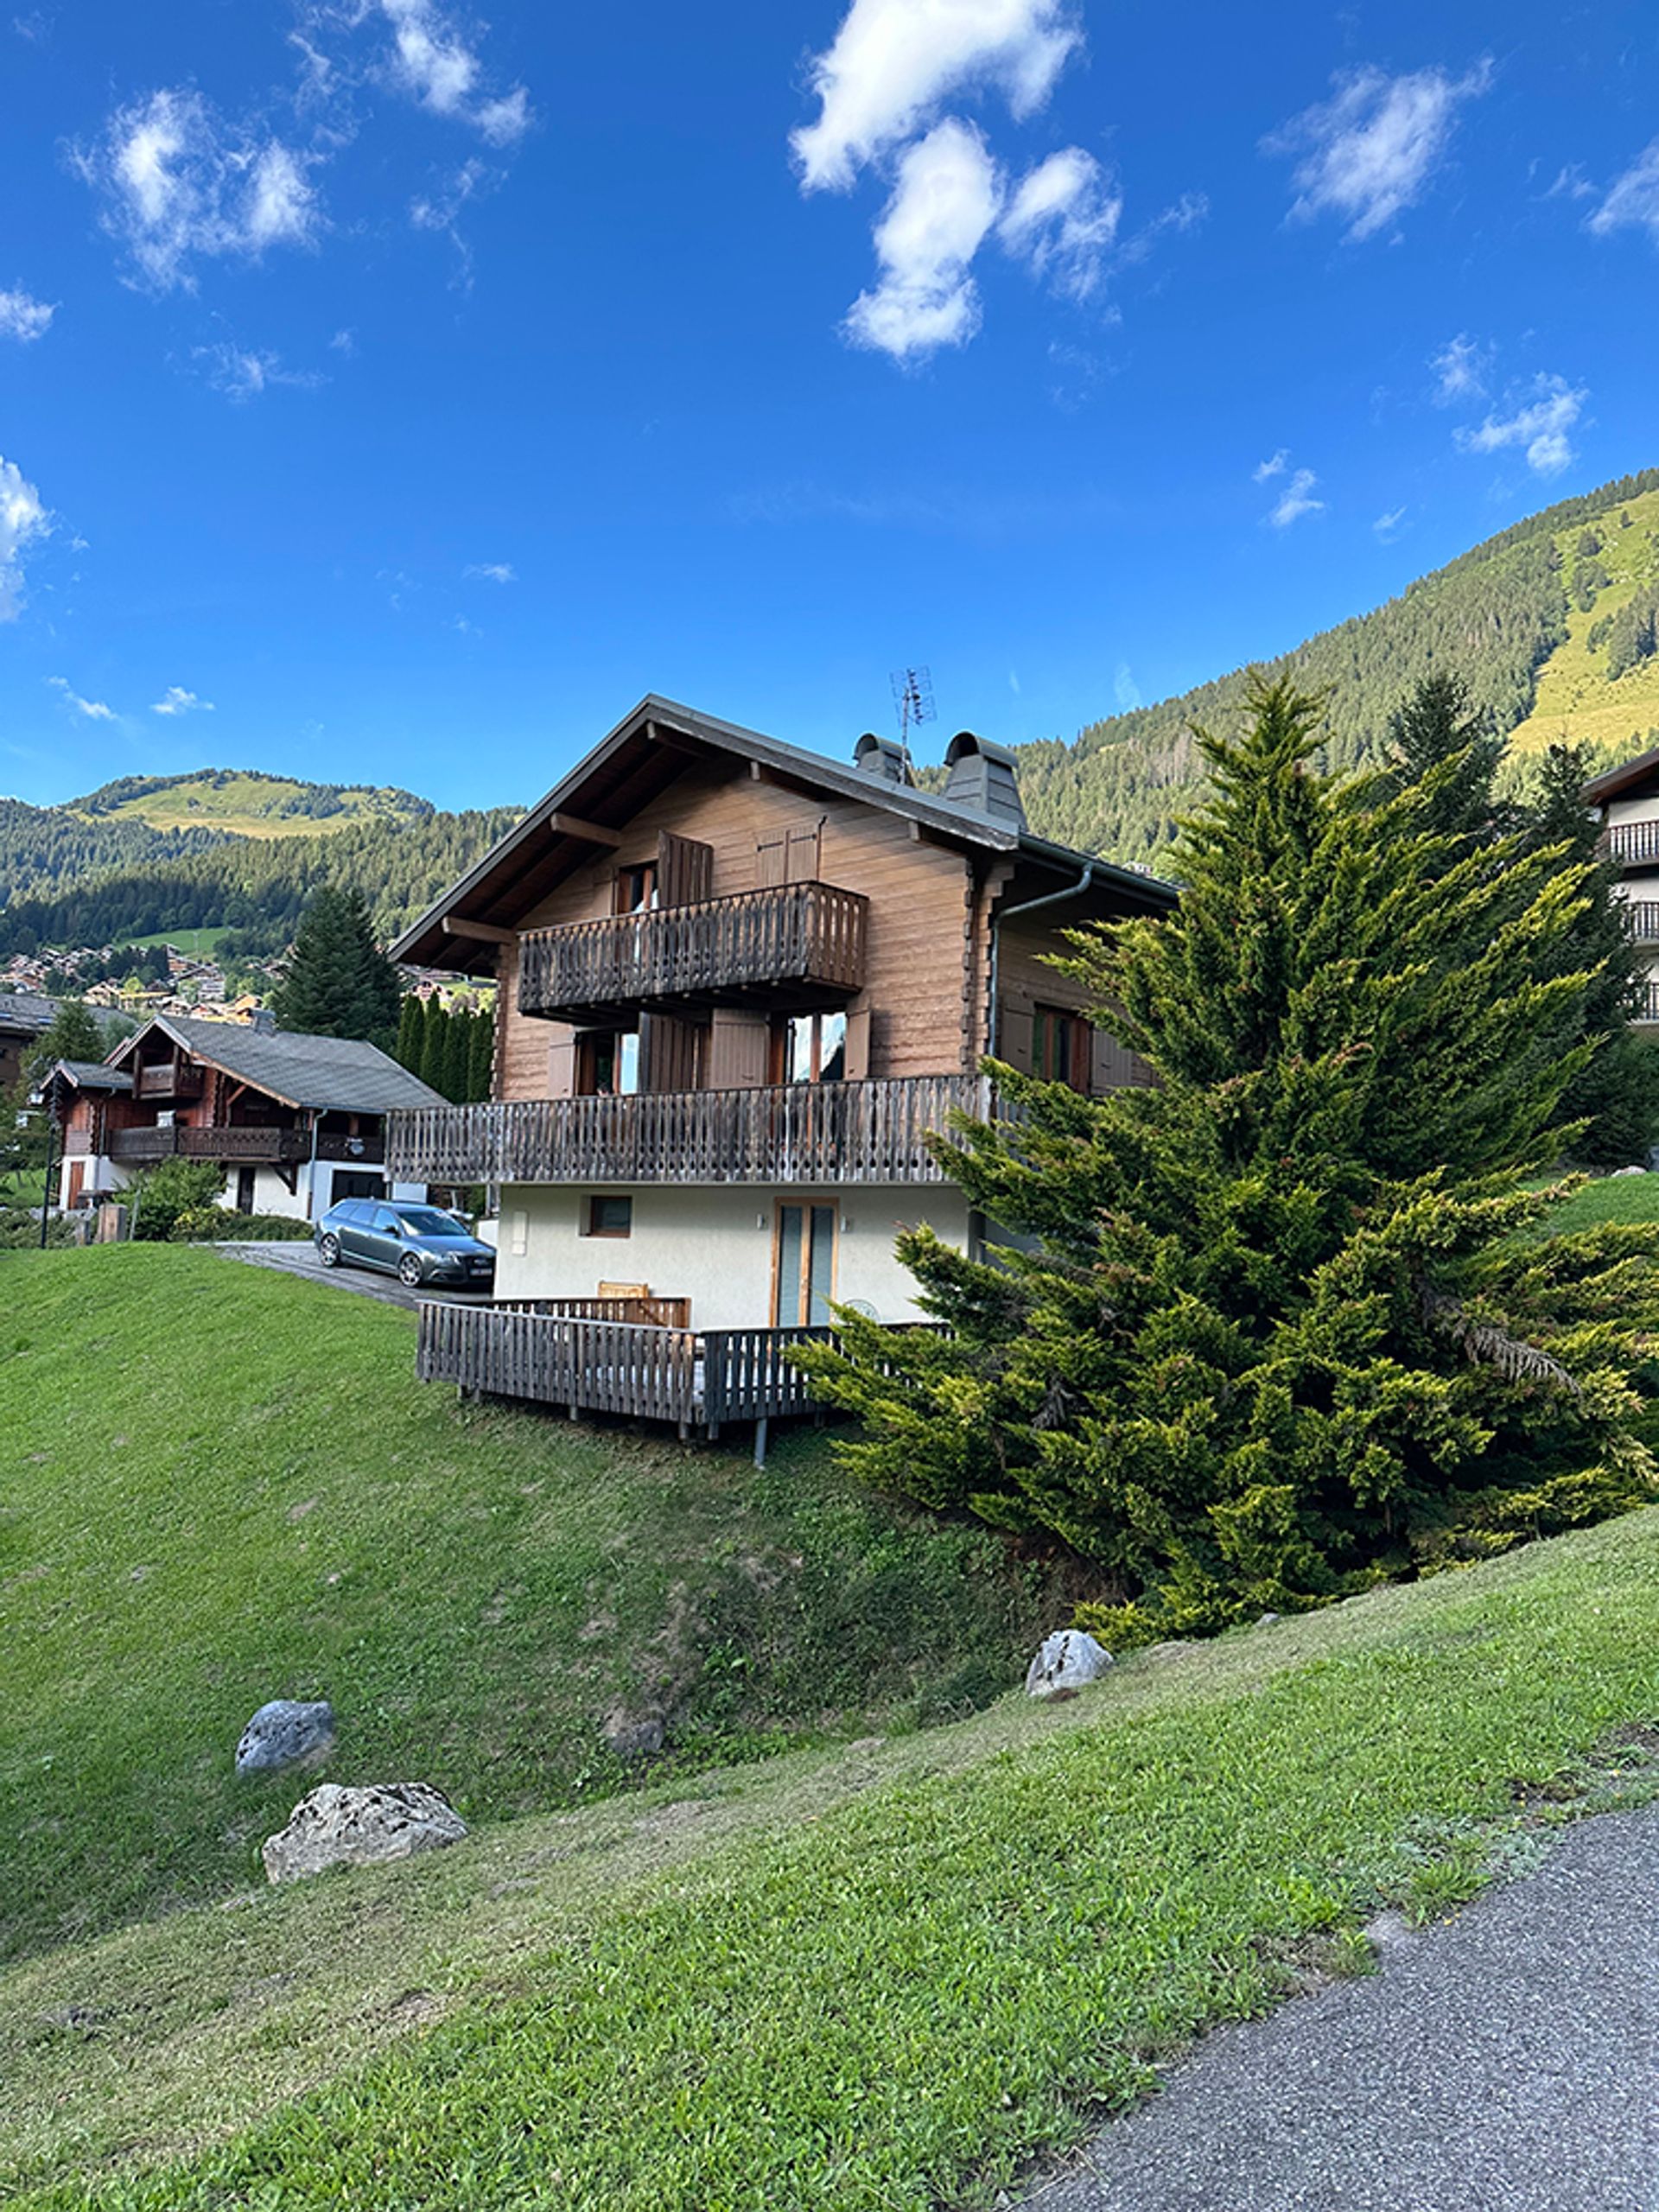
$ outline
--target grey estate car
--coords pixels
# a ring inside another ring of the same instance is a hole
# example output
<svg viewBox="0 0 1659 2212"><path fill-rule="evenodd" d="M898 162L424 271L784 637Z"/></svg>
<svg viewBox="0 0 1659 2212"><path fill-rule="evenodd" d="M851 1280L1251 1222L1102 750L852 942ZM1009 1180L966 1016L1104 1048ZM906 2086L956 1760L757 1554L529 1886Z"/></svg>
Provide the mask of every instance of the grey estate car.
<svg viewBox="0 0 1659 2212"><path fill-rule="evenodd" d="M353 1264L391 1273L408 1287L429 1287L487 1291L493 1287L495 1266L494 1249L470 1234L455 1217L427 1204L357 1198L342 1200L330 1208L316 1226L315 1243L324 1267Z"/></svg>

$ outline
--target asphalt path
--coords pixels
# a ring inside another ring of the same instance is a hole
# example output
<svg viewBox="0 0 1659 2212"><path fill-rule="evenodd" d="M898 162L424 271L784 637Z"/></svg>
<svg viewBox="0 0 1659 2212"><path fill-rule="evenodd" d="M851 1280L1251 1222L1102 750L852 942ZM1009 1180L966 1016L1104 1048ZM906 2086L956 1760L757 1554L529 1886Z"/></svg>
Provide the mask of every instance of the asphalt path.
<svg viewBox="0 0 1659 2212"><path fill-rule="evenodd" d="M451 1293L428 1285L411 1291L390 1274L346 1264L332 1269L324 1268L312 1243L279 1242L224 1243L216 1248L226 1255L384 1302L411 1309L423 1302L487 1306L491 1301L489 1293L475 1295Z"/></svg>
<svg viewBox="0 0 1659 2212"><path fill-rule="evenodd" d="M1381 1972L1293 2001L1268 2018L1215 2032L1172 2070L1160 2095L1099 2133L1064 2175L1020 2201L1027 2212L1659 2212L1659 1806L1587 1820L1567 1832L1537 1873L1484 1893L1452 1922L1414 1935L1396 1924L1381 1944Z"/></svg>

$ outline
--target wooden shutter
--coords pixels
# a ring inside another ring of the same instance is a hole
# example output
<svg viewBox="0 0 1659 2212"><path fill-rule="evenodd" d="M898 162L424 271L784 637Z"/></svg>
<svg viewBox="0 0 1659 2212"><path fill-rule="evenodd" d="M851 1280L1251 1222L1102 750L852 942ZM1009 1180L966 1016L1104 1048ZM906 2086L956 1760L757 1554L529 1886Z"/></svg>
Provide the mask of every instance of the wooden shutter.
<svg viewBox="0 0 1659 2212"><path fill-rule="evenodd" d="M658 890L659 905L665 907L679 906L704 901L712 896L714 849L710 845L664 830L659 835L658 857Z"/></svg>
<svg viewBox="0 0 1659 2212"><path fill-rule="evenodd" d="M1001 1005L996 1057L1021 1072L1031 1073L1033 1065L1033 1024L1032 1012L1005 1002Z"/></svg>
<svg viewBox="0 0 1659 2212"><path fill-rule="evenodd" d="M779 838L757 845L755 888L764 889L779 887L785 882L787 862L787 838Z"/></svg>
<svg viewBox="0 0 1659 2212"><path fill-rule="evenodd" d="M706 1088L717 1090L763 1086L768 1079L770 1026L766 1015L737 1009L716 1008L712 1014L708 1042Z"/></svg>
<svg viewBox="0 0 1659 2212"><path fill-rule="evenodd" d="M576 1089L577 1038L574 1030L567 1030L548 1047L548 1096L556 1098L573 1096Z"/></svg>
<svg viewBox="0 0 1659 2212"><path fill-rule="evenodd" d="M660 1014L643 1013L639 1018L639 1090L651 1092L676 1092L697 1089L702 1029L698 1024Z"/></svg>
<svg viewBox="0 0 1659 2212"><path fill-rule="evenodd" d="M1115 1088L1147 1085L1150 1081L1150 1071L1144 1062L1107 1029L1097 1027L1093 1031L1091 1088L1097 1096Z"/></svg>
<svg viewBox="0 0 1659 2212"><path fill-rule="evenodd" d="M868 1079L871 1072L870 1052L873 1014L867 1008L849 1014L847 1020L845 1060L845 1080L861 1081Z"/></svg>

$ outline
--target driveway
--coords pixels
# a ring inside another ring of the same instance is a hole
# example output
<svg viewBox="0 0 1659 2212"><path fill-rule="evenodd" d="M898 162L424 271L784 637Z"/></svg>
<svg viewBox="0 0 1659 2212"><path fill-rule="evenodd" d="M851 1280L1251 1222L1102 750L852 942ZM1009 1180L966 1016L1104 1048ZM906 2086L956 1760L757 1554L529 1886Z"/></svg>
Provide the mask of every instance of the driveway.
<svg viewBox="0 0 1659 2212"><path fill-rule="evenodd" d="M490 1294L474 1295L446 1292L429 1286L411 1292L393 1277L365 1268L344 1266L331 1269L323 1267L312 1243L292 1242L224 1243L214 1248L225 1255L384 1302L411 1309L424 1301L479 1306L491 1304Z"/></svg>
<svg viewBox="0 0 1659 2212"><path fill-rule="evenodd" d="M1096 2135L1066 2174L1022 2201L1024 2212L1659 2212L1659 1806L1592 1819L1568 1831L1536 1874L1485 1893L1450 1924L1384 1940L1376 1977L1333 1985L1260 2021L1216 2032L1172 2071L1161 2094Z"/></svg>

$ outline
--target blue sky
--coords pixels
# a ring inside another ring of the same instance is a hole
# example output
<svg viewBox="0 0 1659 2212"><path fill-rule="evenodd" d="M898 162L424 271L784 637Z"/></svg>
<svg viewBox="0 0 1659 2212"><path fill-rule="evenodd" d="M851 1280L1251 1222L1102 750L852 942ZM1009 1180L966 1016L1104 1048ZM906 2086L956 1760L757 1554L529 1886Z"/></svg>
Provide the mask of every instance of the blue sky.
<svg viewBox="0 0 1659 2212"><path fill-rule="evenodd" d="M0 789L47 803L118 775L244 764L322 779L401 783L449 805L528 799L649 689L836 753L891 719L890 670L931 667L943 737L963 724L1018 742L1172 691L1360 610L1532 507L1659 460L1659 18L1638 3L1114 8L1090 0L862 0L583 11L431 0L169 0L164 7L10 0L0 44Z"/></svg>

